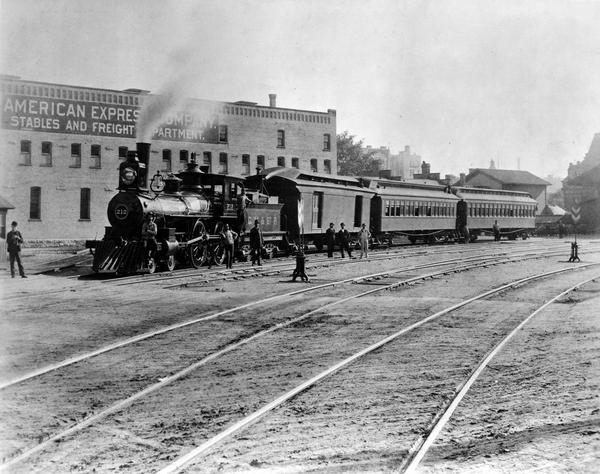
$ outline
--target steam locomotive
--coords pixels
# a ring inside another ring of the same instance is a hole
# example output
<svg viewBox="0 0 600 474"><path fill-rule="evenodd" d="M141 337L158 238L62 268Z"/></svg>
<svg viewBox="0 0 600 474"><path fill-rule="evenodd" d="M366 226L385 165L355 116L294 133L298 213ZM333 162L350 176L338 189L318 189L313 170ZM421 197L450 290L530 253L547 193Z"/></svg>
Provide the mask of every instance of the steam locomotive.
<svg viewBox="0 0 600 474"><path fill-rule="evenodd" d="M222 262L223 248L220 242L219 233L226 223L239 234L246 227L247 217L242 199L246 199L243 179L226 175L212 174L200 169L194 155L185 169L177 174L164 177L159 173L154 174L148 187L148 171L150 143L137 143L136 150L128 152L127 159L119 165L118 188L119 192L110 200L107 211L110 224L102 240L86 241L86 247L91 249L94 255L92 267L95 272L104 271L125 274L140 272L152 273L158 268L171 271L178 262L198 268L211 258L216 265ZM281 205L262 202L258 200L252 207L252 217L269 223L264 230L268 239L283 240L280 225ZM154 214L157 227L156 249L150 253L142 236L142 227L149 214Z"/></svg>

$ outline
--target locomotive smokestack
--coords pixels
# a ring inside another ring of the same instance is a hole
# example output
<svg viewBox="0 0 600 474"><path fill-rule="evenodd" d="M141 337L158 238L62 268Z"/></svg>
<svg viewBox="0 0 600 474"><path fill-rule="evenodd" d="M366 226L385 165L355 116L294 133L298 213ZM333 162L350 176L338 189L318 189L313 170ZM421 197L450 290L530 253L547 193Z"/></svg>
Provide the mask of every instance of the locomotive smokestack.
<svg viewBox="0 0 600 474"><path fill-rule="evenodd" d="M149 162L150 147L150 143L146 143L138 142L136 145L137 153L140 164L139 175L139 186L144 189L147 188L147 181Z"/></svg>

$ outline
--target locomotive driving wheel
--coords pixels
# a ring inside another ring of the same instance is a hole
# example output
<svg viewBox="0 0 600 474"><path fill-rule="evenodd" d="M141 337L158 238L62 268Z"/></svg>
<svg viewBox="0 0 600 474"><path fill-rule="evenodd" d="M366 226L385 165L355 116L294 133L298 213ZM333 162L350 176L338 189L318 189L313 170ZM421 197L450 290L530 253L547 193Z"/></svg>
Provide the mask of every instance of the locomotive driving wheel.
<svg viewBox="0 0 600 474"><path fill-rule="evenodd" d="M176 263L174 255L169 255L163 262L162 264L164 269L171 272L175 269Z"/></svg>
<svg viewBox="0 0 600 474"><path fill-rule="evenodd" d="M198 241L188 245L188 249L187 249L189 261L194 268L199 268L206 262L208 253L208 242ZM204 235L206 232L204 224L199 218L195 223L191 235L190 240Z"/></svg>

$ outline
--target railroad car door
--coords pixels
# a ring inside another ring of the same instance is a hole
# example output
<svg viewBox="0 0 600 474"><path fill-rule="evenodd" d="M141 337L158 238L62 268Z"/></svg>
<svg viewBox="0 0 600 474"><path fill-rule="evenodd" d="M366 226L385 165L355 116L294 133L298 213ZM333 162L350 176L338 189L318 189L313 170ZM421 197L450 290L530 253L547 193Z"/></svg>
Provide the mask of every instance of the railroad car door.
<svg viewBox="0 0 600 474"><path fill-rule="evenodd" d="M323 192L314 192L312 198L312 222L311 229L318 229L322 227L323 202Z"/></svg>

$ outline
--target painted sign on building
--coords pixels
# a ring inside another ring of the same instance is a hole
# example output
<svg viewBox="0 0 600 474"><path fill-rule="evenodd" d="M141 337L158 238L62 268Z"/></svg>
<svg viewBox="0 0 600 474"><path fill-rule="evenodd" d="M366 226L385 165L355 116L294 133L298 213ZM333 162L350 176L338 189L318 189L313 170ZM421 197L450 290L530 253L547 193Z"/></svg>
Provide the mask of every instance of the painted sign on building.
<svg viewBox="0 0 600 474"><path fill-rule="evenodd" d="M16 94L3 94L1 128L8 130L16 130L88 135L135 139L137 134L136 126L141 110L140 106L71 100L62 98L38 97ZM173 112L162 117L160 123L152 128L152 139L161 140L208 143L227 142L227 129L218 125L216 119L207 120L206 115L195 111Z"/></svg>

